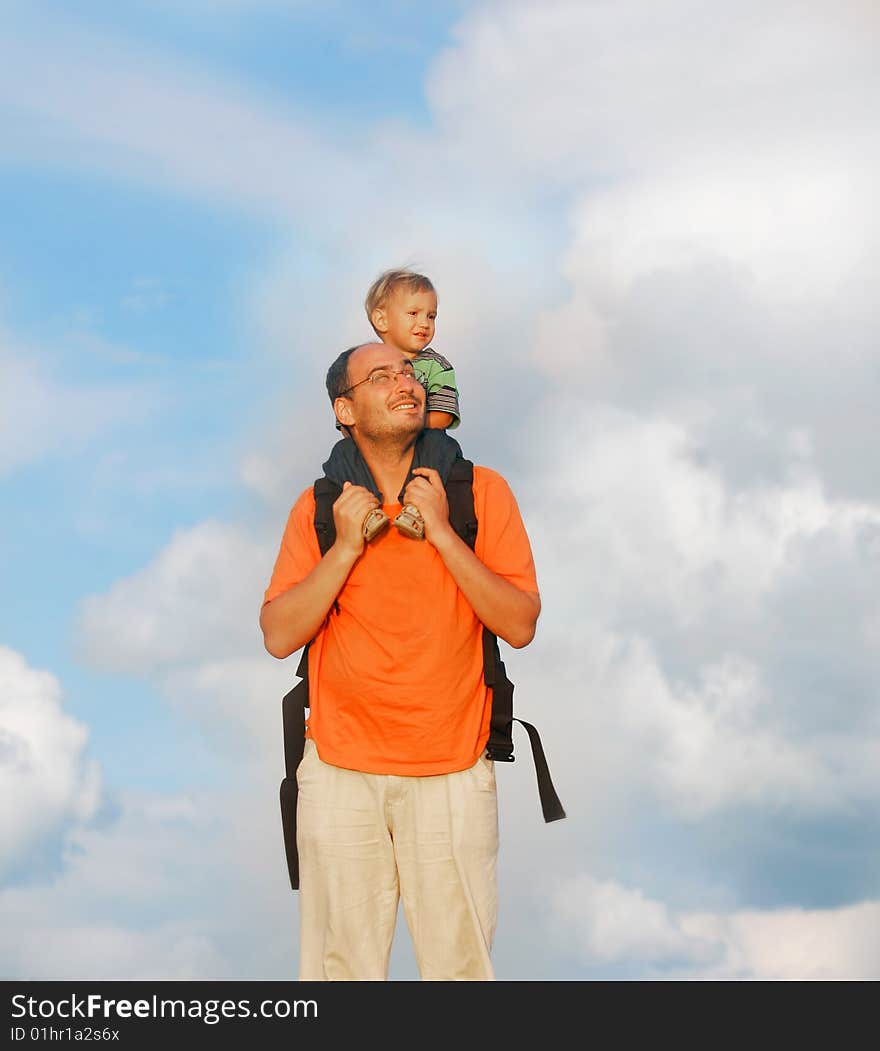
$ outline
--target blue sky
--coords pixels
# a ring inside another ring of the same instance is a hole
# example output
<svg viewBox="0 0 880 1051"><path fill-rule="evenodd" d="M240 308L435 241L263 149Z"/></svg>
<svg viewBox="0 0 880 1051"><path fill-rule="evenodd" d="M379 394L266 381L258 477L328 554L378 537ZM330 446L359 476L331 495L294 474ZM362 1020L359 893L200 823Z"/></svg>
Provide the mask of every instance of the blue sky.
<svg viewBox="0 0 880 1051"><path fill-rule="evenodd" d="M0 891L4 977L280 977L295 974L297 903L286 884L275 796L281 772L280 702L296 667L263 652L256 619L287 511L335 440L322 374L339 349L370 335L361 305L367 285L386 266L411 263L431 275L441 295L435 346L457 365L465 452L509 478L532 536L545 610L533 645L506 656L523 716L539 725L568 820L542 825L525 740L501 777L501 912L495 958L500 978L862 978L880 975L877 798L880 751L880 488L869 451L876 444L878 223L870 206L877 170L875 15L853 0L831 16L821 4L741 4L721 25L703 5L497 2L365 5L193 0L189 3L5 4L0 57L0 449ZM402 920L391 974L416 976Z"/></svg>

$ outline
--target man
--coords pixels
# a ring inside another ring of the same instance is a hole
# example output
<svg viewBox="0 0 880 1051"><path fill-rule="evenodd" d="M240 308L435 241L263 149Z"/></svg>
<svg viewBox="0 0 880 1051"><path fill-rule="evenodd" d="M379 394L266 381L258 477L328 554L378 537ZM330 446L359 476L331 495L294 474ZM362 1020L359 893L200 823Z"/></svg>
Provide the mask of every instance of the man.
<svg viewBox="0 0 880 1051"><path fill-rule="evenodd" d="M474 466L474 505L479 528L473 552L450 526L445 489L437 470L412 467L415 444L425 424L425 394L409 361L385 344L366 344L342 353L327 373L327 387L338 422L347 428L382 497L381 503L368 488L347 483L333 507L336 540L322 559L314 527L315 496L308 488L292 508L260 617L266 649L284 659L308 643L310 713L304 757L298 768L297 840L300 860L301 980L386 979L399 898L402 902L422 979L492 980L494 976L490 955L496 920L497 811L493 762L485 757L492 695L483 678L482 625L515 648L532 641L541 605L530 546L513 494L500 474ZM417 505L424 520L424 540L389 527L367 543L363 526L377 507L393 520L406 502Z"/></svg>

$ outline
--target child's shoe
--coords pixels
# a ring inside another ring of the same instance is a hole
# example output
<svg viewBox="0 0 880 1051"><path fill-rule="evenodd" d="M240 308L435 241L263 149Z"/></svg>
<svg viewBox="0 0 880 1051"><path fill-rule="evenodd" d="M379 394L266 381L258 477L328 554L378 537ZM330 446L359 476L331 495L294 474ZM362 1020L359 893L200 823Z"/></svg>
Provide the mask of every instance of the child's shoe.
<svg viewBox="0 0 880 1051"><path fill-rule="evenodd" d="M365 517L362 524L362 532L366 542L370 541L386 528L390 521L386 513L380 508L376 507L369 511Z"/></svg>
<svg viewBox="0 0 880 1051"><path fill-rule="evenodd" d="M392 522L401 533L414 539L423 539L425 530L424 520L418 508L411 504L406 504Z"/></svg>

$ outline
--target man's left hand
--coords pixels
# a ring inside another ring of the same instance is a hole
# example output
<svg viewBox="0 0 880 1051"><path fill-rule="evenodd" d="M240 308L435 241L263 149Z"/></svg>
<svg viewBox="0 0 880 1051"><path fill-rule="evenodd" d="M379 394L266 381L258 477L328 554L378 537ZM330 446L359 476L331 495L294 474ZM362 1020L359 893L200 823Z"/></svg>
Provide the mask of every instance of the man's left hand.
<svg viewBox="0 0 880 1051"><path fill-rule="evenodd" d="M435 545L451 530L448 514L448 505L445 488L438 472L432 468L420 467L413 470L413 477L404 491L404 501L415 505L419 510L425 522L425 538Z"/></svg>

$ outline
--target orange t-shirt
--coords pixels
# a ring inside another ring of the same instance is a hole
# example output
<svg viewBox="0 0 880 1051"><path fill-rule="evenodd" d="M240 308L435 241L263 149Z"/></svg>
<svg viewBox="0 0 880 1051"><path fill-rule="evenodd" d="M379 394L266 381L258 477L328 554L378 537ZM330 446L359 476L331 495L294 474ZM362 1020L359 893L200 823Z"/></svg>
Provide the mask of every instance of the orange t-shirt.
<svg viewBox="0 0 880 1051"><path fill-rule="evenodd" d="M402 536L392 525L370 543L352 569L338 597L338 611L332 607L309 650L309 733L325 763L370 773L422 776L453 772L471 767L487 745L491 712L490 689L483 682L482 626L431 543ZM514 496L505 480L491 469L475 466L473 487L478 530L475 553L486 566L522 590L538 594L532 551ZM290 512L264 605L304 579L321 559L313 523L315 504L312 488L303 492ZM400 503L383 506L392 520L400 510Z"/></svg>

